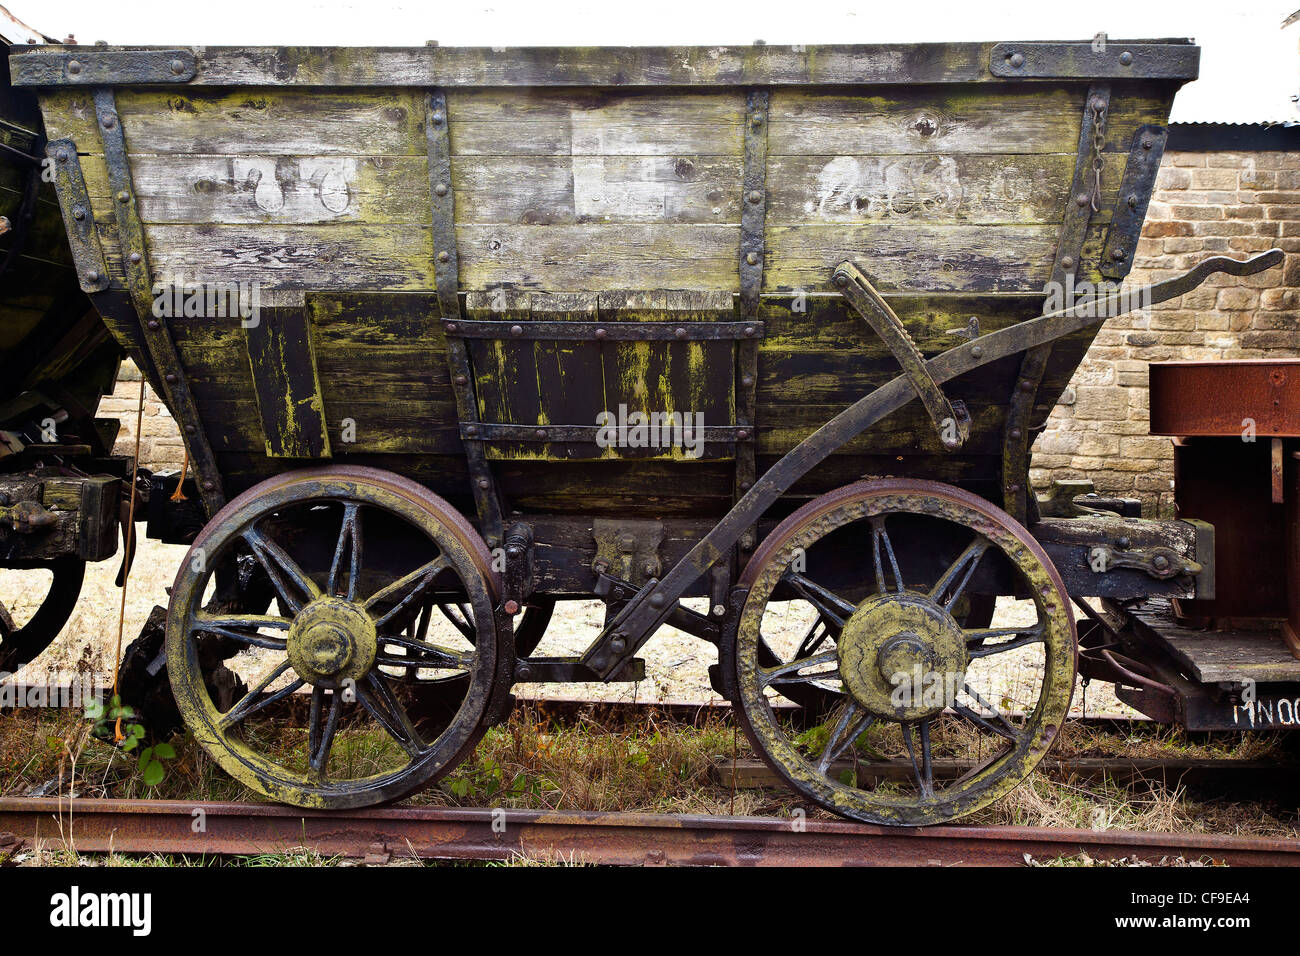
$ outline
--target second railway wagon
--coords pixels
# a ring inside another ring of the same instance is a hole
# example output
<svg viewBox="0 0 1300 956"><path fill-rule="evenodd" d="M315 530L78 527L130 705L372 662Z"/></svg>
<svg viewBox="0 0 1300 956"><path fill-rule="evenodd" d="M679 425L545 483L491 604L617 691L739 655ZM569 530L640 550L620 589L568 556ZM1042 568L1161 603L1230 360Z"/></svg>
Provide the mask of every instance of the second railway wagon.
<svg viewBox="0 0 1300 956"><path fill-rule="evenodd" d="M1026 777L1062 726L1075 682L1076 635L1071 596L1204 598L1212 529L1193 522L1140 520L1115 501L1080 510L1068 494L1042 505L1028 488L1028 450L1105 316L1130 307L1110 286L1130 270L1177 87L1197 74L1198 48L1184 41L800 47L580 49L34 48L11 58L16 82L39 92L65 210L80 202L94 222L72 236L105 276L93 298L106 323L171 407L186 439L194 509L151 508L150 534L193 543L173 586L164 645L172 689L189 729L225 769L273 799L336 808L397 798L445 774L506 711L515 682L635 681L645 672L637 649L668 624L717 646L712 675L761 754L803 795L851 818L909 825L950 819L989 803ZM597 596L607 620L581 656L545 654L546 624L555 601ZM1244 275L1278 262L1275 252L1244 263L1220 258L1145 290L1144 304L1179 294L1218 271ZM912 769L881 784L869 764L893 756ZM948 758L974 755L975 770L945 776ZM301 730L285 717L286 700L307 701ZM786 718L785 699L810 711L799 727ZM1018 602L995 619L998 597Z"/></svg>

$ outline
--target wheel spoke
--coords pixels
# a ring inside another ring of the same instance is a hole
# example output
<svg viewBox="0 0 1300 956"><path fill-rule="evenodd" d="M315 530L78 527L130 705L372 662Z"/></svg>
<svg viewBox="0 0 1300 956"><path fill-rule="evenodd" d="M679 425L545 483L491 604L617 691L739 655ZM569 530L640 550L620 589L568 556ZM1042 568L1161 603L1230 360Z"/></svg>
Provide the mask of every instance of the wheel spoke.
<svg viewBox="0 0 1300 956"><path fill-rule="evenodd" d="M419 656L380 653L376 659L376 663L388 666L407 667L430 667L469 670L475 658L475 651L461 652L425 641L400 635L396 636L383 635L380 639L381 644L398 646L414 652Z"/></svg>
<svg viewBox="0 0 1300 956"><path fill-rule="evenodd" d="M907 723L901 725L903 739L923 798L934 797L930 736L930 721L928 718L919 722L918 729L920 739L921 759L919 766L912 739L912 725Z"/></svg>
<svg viewBox="0 0 1300 956"><path fill-rule="evenodd" d="M941 603L945 611L950 611L959 599L975 570L980 560L992 543L982 537L977 537L949 567L930 591L929 597L937 603Z"/></svg>
<svg viewBox="0 0 1300 956"><path fill-rule="evenodd" d="M895 553L885 525L885 516L879 515L871 518L873 563L879 592L884 594L887 590L884 567L882 560L882 548L891 568L897 591L902 592L905 588Z"/></svg>
<svg viewBox="0 0 1300 956"><path fill-rule="evenodd" d="M287 658L269 673L228 711L219 719L219 728L226 730L245 720L253 714L297 691L305 683L303 679L297 678L273 694L263 696L270 685L292 667Z"/></svg>
<svg viewBox="0 0 1300 956"><path fill-rule="evenodd" d="M819 614L838 630L843 628L847 615L851 615L856 609L855 605L840 598L828 589L812 581L804 575L787 571L783 578L807 601L812 604Z"/></svg>
<svg viewBox="0 0 1300 956"><path fill-rule="evenodd" d="M287 630L292 622L287 618L268 615L214 615L196 611L191 618L190 629L191 633L198 631L215 634L248 645L282 651L286 650L286 640L255 633L258 628L272 628L280 630ZM246 632L240 628L254 629L254 633Z"/></svg>
<svg viewBox="0 0 1300 956"><path fill-rule="evenodd" d="M802 642L795 656L799 658L810 656L831 636L831 629L826 626L824 617L819 616L813 623ZM820 636L818 633L820 628Z"/></svg>
<svg viewBox="0 0 1300 956"><path fill-rule="evenodd" d="M381 628L409 607L423 595L439 574L450 565L444 557L439 557L381 589L364 602L363 607L370 612L387 601L396 600L392 608L376 620L376 627Z"/></svg>
<svg viewBox="0 0 1300 956"><path fill-rule="evenodd" d="M973 659L1000 653L1017 648L1044 641L1046 632L1040 624L1031 629L997 629L973 631L966 631L968 645L977 642L974 646L968 647L968 656ZM993 636L1009 636L1012 635L1021 635L1011 640L991 645L982 642Z"/></svg>
<svg viewBox="0 0 1300 956"><path fill-rule="evenodd" d="M323 776L342 711L342 696L336 691L330 692L328 712L324 713L324 688L314 687L309 717L309 765L314 772Z"/></svg>
<svg viewBox="0 0 1300 956"><path fill-rule="evenodd" d="M362 537L359 504L350 501L345 506L343 519L328 580L327 591L330 595L338 595L339 577L346 561L348 568L348 584L345 596L347 600L354 602L359 581L361 567Z"/></svg>
<svg viewBox="0 0 1300 956"><path fill-rule="evenodd" d="M826 746L818 761L817 768L823 774L827 774L831 765L856 739L874 720L873 716L860 707L856 702L849 699L831 733Z"/></svg>
<svg viewBox="0 0 1300 956"><path fill-rule="evenodd" d="M991 712L996 724L964 705L954 702L953 707L961 715L990 731L1013 741L1019 741L1021 735L999 710L984 700L982 696L967 683L963 685L963 690L984 709Z"/></svg>
<svg viewBox="0 0 1300 956"><path fill-rule="evenodd" d="M472 622L472 614L468 605L462 604L455 605L447 604L438 604L439 608L448 621L468 639L472 641L475 637L475 632ZM454 611L458 611L461 617L457 617Z"/></svg>
<svg viewBox="0 0 1300 956"><path fill-rule="evenodd" d="M243 532L242 537L266 572L284 608L295 615L306 603L319 597L321 591L292 557L277 543L256 528L251 528Z"/></svg>
<svg viewBox="0 0 1300 956"><path fill-rule="evenodd" d="M411 757L416 757L425 749L426 745L385 678L374 670L367 675L368 688L360 684L356 686L358 698L363 706L407 752Z"/></svg>
<svg viewBox="0 0 1300 956"><path fill-rule="evenodd" d="M814 656L767 668L758 668L760 686L764 687L774 683L783 683L804 682L817 679L829 679L837 676L838 671L819 672L812 675L797 675L793 677L786 676L808 667L818 666L834 662L837 657L837 651L832 650Z"/></svg>

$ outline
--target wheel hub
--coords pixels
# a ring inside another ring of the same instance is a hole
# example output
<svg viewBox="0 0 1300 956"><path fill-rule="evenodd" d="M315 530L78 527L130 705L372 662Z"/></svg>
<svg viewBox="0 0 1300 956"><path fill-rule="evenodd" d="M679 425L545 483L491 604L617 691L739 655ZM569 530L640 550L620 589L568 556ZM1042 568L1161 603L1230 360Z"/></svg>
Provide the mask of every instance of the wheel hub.
<svg viewBox="0 0 1300 956"><path fill-rule="evenodd" d="M893 720L914 721L937 714L952 703L963 682L968 661L963 633L954 618L926 595L905 591L874 596L863 602L847 620L837 644L839 671L846 689L861 706L877 716Z"/></svg>
<svg viewBox="0 0 1300 956"><path fill-rule="evenodd" d="M291 624L287 640L288 659L298 675L314 685L337 687L348 681L356 682L365 676L374 666L378 650L377 633L373 619L359 605L334 596L323 596L304 607Z"/></svg>

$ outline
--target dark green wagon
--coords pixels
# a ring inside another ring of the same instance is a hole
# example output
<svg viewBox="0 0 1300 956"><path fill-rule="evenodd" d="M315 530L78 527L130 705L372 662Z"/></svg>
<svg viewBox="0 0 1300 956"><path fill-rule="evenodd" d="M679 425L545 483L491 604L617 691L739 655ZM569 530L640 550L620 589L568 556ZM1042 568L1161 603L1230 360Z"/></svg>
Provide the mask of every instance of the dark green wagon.
<svg viewBox="0 0 1300 956"><path fill-rule="evenodd" d="M716 645L715 688L732 701L757 750L802 794L848 817L903 825L948 820L991 802L1029 774L1067 717L1076 672L1073 598L1204 595L1209 528L1126 516L1120 503L1080 510L1067 494L1044 505L1028 489L1028 450L1105 316L1130 307L1111 287L1130 271L1177 87L1196 76L1199 49L1185 41L800 47L583 49L31 48L11 58L16 84L39 94L60 194L75 257L100 315L182 423L200 513L151 508L150 534L193 544L176 577L166 623L166 668L186 725L224 769L274 799L317 808L358 806L401 797L445 774L508 709L514 683L640 680L639 648L666 625ZM547 656L545 626L557 600L601 598L607 619L581 657ZM1247 275L1280 261L1272 252L1245 263L1220 258L1145 290L1145 304L1187 292L1215 272ZM884 784L864 769L888 756L909 760L914 772ZM947 757L977 755L960 778L939 772ZM1125 548L1099 564L1093 551L1122 539ZM808 710L796 730L783 699ZM1083 293L1044 309L1053 290Z"/></svg>

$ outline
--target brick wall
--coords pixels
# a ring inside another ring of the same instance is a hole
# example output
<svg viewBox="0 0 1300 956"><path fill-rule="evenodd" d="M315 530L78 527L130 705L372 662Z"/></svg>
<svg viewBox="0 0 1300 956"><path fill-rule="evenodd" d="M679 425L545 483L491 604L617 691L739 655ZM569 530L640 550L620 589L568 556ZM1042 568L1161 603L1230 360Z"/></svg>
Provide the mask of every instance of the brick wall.
<svg viewBox="0 0 1300 956"><path fill-rule="evenodd" d="M1300 153L1275 151L1245 152L1166 152L1129 282L1155 281L1191 267L1207 255L1224 252L1238 257L1280 245L1288 254L1284 268L1244 279L1217 275L1198 290L1149 310L1108 320L1035 445L1031 479L1042 489L1055 478L1092 478L1098 491L1142 498L1149 514L1168 514L1172 505L1172 447L1168 438L1148 436L1148 362L1176 359L1255 358L1278 354L1300 356ZM147 389L141 463L151 469L180 468L184 450L174 421L151 389ZM139 374L128 362L115 392L101 403L100 415L119 417L123 423L116 452L132 453Z"/></svg>
<svg viewBox="0 0 1300 956"><path fill-rule="evenodd" d="M1170 151L1164 157L1129 281L1135 284L1159 280L1190 268L1208 255L1225 253L1238 258L1277 246L1287 251L1285 267L1242 279L1218 274L1196 291L1143 312L1108 319L1034 447L1032 482L1040 489L1060 478L1092 478L1098 491L1143 499L1146 514L1169 514L1172 509L1172 446L1169 438L1148 436L1148 361L1300 356L1300 193L1300 152L1182 152Z"/></svg>

